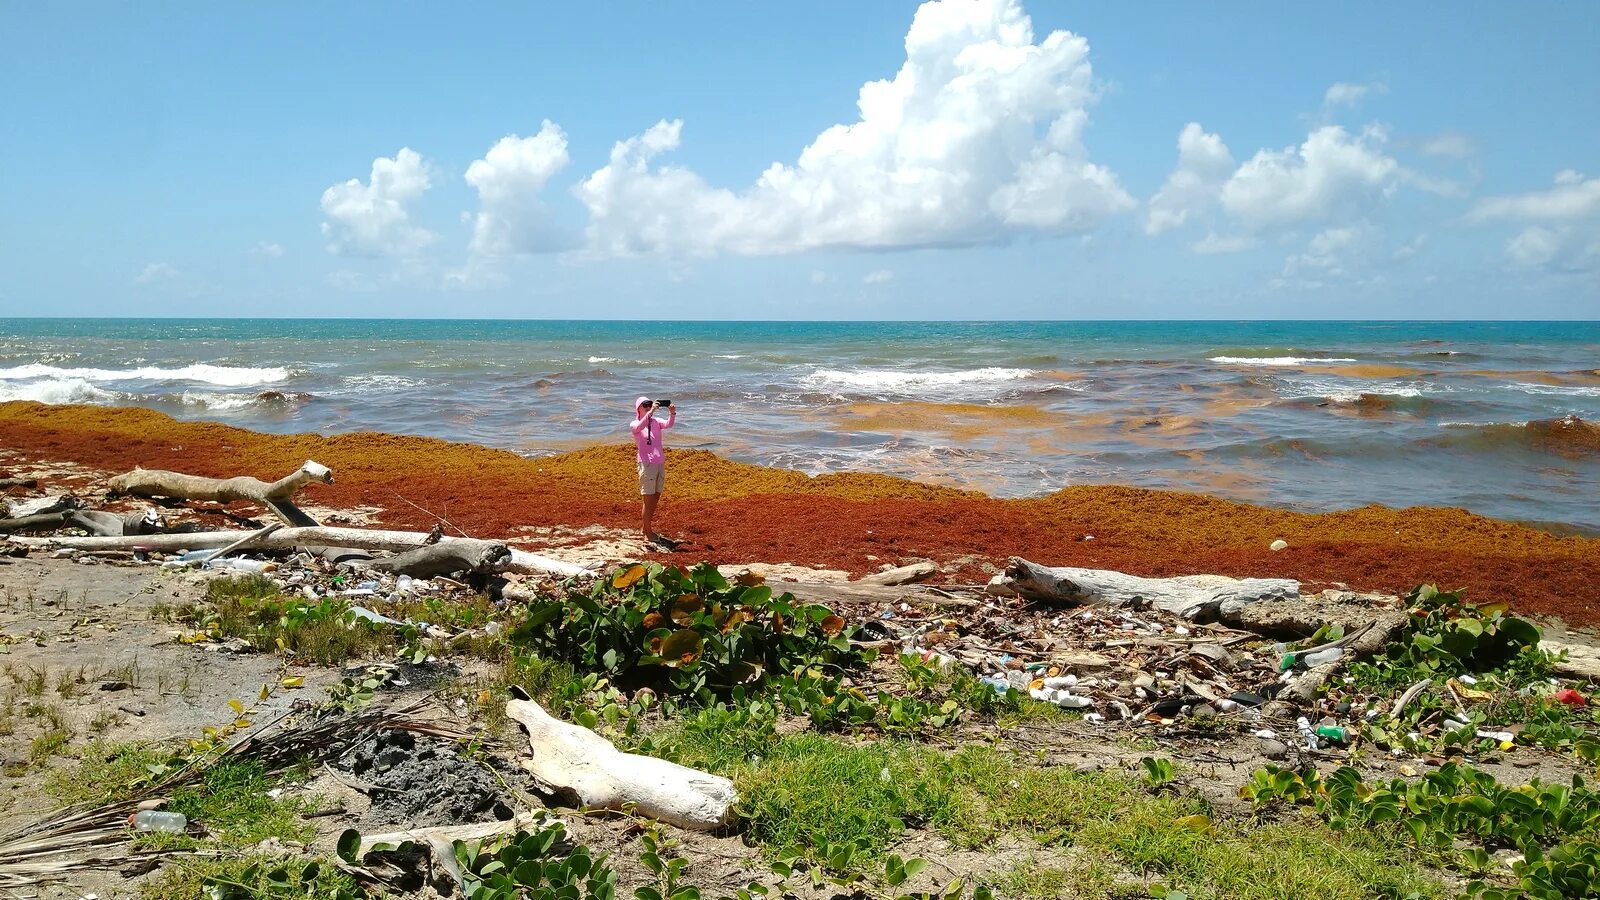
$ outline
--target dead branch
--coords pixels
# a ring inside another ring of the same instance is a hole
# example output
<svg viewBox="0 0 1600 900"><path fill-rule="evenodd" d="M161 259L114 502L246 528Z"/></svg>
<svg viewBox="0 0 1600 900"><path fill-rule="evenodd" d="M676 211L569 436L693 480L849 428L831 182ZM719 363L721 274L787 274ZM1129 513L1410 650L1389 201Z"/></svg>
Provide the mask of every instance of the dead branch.
<svg viewBox="0 0 1600 900"><path fill-rule="evenodd" d="M310 519L292 505L292 497L305 485L312 482L333 484L333 475L326 466L308 460L299 469L275 482L268 483L249 476L240 476L224 479L208 478L167 471L137 469L111 479L107 487L111 494L207 501L223 503L246 501L267 505L288 524L303 526L303 521Z"/></svg>
<svg viewBox="0 0 1600 900"><path fill-rule="evenodd" d="M1268 600L1299 599L1299 582L1287 579L1239 579L1216 575L1194 575L1169 578L1143 578L1113 571L1064 567L1045 567L1018 557L1012 557L1004 573L990 582L990 593L1014 594L1030 600L1061 603L1122 606L1148 604L1163 611L1186 618L1215 617L1218 613Z"/></svg>
<svg viewBox="0 0 1600 900"><path fill-rule="evenodd" d="M391 558L367 563L366 568L419 578L429 578L461 572L490 573L505 571L510 565L513 551L503 544L469 539L452 539L401 553Z"/></svg>

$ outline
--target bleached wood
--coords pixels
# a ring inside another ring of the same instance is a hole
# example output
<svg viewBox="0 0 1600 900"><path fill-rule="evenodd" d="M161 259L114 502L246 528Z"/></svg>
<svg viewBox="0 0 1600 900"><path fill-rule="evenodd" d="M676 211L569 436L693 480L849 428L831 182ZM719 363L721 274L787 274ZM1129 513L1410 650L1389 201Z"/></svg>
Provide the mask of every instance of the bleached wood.
<svg viewBox="0 0 1600 900"><path fill-rule="evenodd" d="M1287 579L1234 578L1216 575L1195 575L1166 578L1145 578L1108 570L1042 566L1018 557L1012 557L1004 573L991 582L990 593L1011 593L1027 599L1066 603L1123 606L1142 603L1181 617L1193 619L1265 600L1289 600L1300 598L1299 582Z"/></svg>
<svg viewBox="0 0 1600 900"><path fill-rule="evenodd" d="M404 552L426 546L428 533L390 530L319 526L281 529L260 539L255 549L276 550L328 547ZM11 542L33 547L93 550L146 548L164 552L221 548L256 531L227 530L136 537L10 537ZM582 566L511 548L510 565L503 571L537 575L552 575L568 578L594 577L595 572ZM437 545L463 542L485 550L495 542L464 538L443 537Z"/></svg>
<svg viewBox="0 0 1600 900"><path fill-rule="evenodd" d="M533 756L522 765L545 784L573 791L587 808L618 810L630 805L638 814L691 830L711 831L732 823L737 795L730 780L653 757L620 752L607 740L587 728L557 720L532 700L509 700L505 711L527 731Z"/></svg>
<svg viewBox="0 0 1600 900"><path fill-rule="evenodd" d="M304 485L314 482L333 484L333 477L330 469L309 459L296 471L274 482L265 482L250 476L240 476L224 479L209 478L162 470L137 469L111 479L107 487L112 494L221 502L250 501L267 505L290 525L300 525L304 523L279 509L279 505L288 503Z"/></svg>

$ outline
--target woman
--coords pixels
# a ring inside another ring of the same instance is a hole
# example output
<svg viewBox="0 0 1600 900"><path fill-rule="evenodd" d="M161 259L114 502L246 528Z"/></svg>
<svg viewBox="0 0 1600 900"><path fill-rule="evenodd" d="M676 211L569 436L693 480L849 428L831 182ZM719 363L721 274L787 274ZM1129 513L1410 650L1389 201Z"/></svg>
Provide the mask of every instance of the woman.
<svg viewBox="0 0 1600 900"><path fill-rule="evenodd" d="M630 425L637 449L639 483L642 500L642 531L647 541L671 546L671 542L653 531L652 522L664 485L664 449L661 432L675 424L675 410L670 401L656 401L642 396L636 399L636 418ZM664 423L655 418L655 412L664 406L669 416Z"/></svg>

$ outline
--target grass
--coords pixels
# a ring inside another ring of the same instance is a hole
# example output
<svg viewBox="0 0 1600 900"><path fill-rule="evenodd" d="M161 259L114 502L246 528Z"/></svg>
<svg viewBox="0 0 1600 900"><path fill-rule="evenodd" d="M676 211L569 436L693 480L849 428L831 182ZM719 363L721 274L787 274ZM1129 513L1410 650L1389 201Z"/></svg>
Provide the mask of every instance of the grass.
<svg viewBox="0 0 1600 900"><path fill-rule="evenodd" d="M1133 772L1092 772L1033 766L1004 751L973 745L947 755L925 746L889 741L858 742L808 733L777 736L733 710L707 710L691 715L651 738L654 753L735 778L752 840L773 855L818 855L817 849L851 844L870 861L892 851L906 828L930 827L958 847L984 848L1006 833L1030 837L1043 847L1077 848L1080 863L1056 873L1001 873L996 876L1028 896L1046 896L1066 884L1069 896L1118 896L1118 871L1164 882L1197 898L1227 898L1440 896L1439 883L1377 836L1336 832L1313 820L1263 825L1214 821L1214 810L1199 796L1147 790Z"/></svg>
<svg viewBox="0 0 1600 900"><path fill-rule="evenodd" d="M34 737L31 743L29 759L31 764L38 765L59 754L68 747L72 734L64 728L55 728L46 731Z"/></svg>
<svg viewBox="0 0 1600 900"><path fill-rule="evenodd" d="M180 858L167 863L158 877L142 886L140 896L146 900L192 900L199 897L238 898L276 898L302 900L353 900L360 895L356 882L329 863L318 864L309 878L305 867L298 864L285 865L285 858L260 855L244 855L221 858ZM271 877L275 870L282 871L282 881L274 887Z"/></svg>
<svg viewBox="0 0 1600 900"><path fill-rule="evenodd" d="M299 597L281 595L274 581L261 575L248 575L217 579L208 583L206 598L213 608L209 613L193 609L177 612L181 616L195 617L215 635L224 639L242 639L261 652L279 651L302 660L326 666L340 665L352 659L391 655L400 648L398 633L393 627L350 621L347 615L348 604L330 597L314 604Z"/></svg>
<svg viewBox="0 0 1600 900"><path fill-rule="evenodd" d="M254 761L227 760L210 767L198 782L177 790L166 807L206 826L210 844L233 848L249 847L269 838L291 841L309 841L314 831L301 815L314 810L315 802L304 798L272 798L268 792L285 784L287 780L268 776ZM46 775L45 789L63 804L102 804L130 798L162 774L173 759L171 753L148 743L93 744L75 766L53 770ZM160 835L147 838L164 845L193 843L189 838Z"/></svg>

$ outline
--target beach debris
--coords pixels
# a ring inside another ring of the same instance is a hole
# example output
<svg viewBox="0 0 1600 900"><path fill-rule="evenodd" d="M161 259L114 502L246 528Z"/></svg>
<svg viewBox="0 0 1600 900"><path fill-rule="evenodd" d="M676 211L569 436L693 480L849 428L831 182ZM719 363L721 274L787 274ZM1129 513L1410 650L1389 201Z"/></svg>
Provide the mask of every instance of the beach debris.
<svg viewBox="0 0 1600 900"><path fill-rule="evenodd" d="M1579 707L1587 705L1588 700L1584 695L1575 689L1567 688L1555 692L1553 696L1556 701L1570 706Z"/></svg>
<svg viewBox="0 0 1600 900"><path fill-rule="evenodd" d="M521 832L551 822L546 812L540 810L523 812L503 820L461 825L428 826L378 834L364 835L350 831L340 838L340 854L345 870L372 882L395 882L397 874L408 874L419 869L438 869L438 877L428 878L442 895L451 896L465 882L455 851L456 842L472 843ZM422 851L429 859L417 859L416 854L405 851Z"/></svg>
<svg viewBox="0 0 1600 900"><path fill-rule="evenodd" d="M1242 579L1213 575L1195 575L1166 578L1143 578L1113 571L1067 567L1047 568L1019 557L1012 557L1005 571L990 581L989 593L1002 596L1015 595L1027 599L1067 603L1155 608L1188 619L1211 617L1266 600L1291 600L1300 598L1300 582L1287 579Z"/></svg>
<svg viewBox="0 0 1600 900"><path fill-rule="evenodd" d="M1284 550L1288 548L1288 543L1282 539L1275 539L1269 546L1269 550L1276 552Z"/></svg>
<svg viewBox="0 0 1600 900"><path fill-rule="evenodd" d="M923 561L893 568L857 579L855 583L894 586L922 582L934 577L940 572L939 568L931 562Z"/></svg>
<svg viewBox="0 0 1600 900"><path fill-rule="evenodd" d="M316 523L293 504L292 499L301 488L312 482L333 484L331 469L308 459L299 469L275 482L268 483L247 475L224 479L208 478L161 470L137 469L111 479L108 486L110 494L222 502L251 501L267 506L287 524L293 526L303 526Z"/></svg>
<svg viewBox="0 0 1600 900"><path fill-rule="evenodd" d="M57 513L62 513L77 508L79 502L72 494L60 494L19 501L4 501L6 518L20 519Z"/></svg>
<svg viewBox="0 0 1600 900"><path fill-rule="evenodd" d="M690 830L709 831L728 825L734 820L737 797L731 780L649 756L620 752L611 742L587 728L557 720L519 690L512 691L520 697L506 702L506 714L526 730L533 755L521 763L537 780L553 789L571 791L584 807L615 810L630 808L639 814Z"/></svg>
<svg viewBox="0 0 1600 900"><path fill-rule="evenodd" d="M435 533L424 538L435 542L388 558L367 563L366 567L374 570L419 578L426 578L463 572L492 573L503 571L511 566L513 551L503 543L460 539L444 541Z"/></svg>

